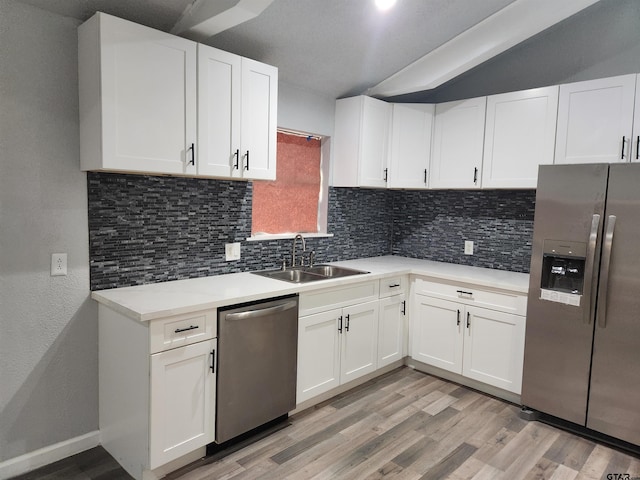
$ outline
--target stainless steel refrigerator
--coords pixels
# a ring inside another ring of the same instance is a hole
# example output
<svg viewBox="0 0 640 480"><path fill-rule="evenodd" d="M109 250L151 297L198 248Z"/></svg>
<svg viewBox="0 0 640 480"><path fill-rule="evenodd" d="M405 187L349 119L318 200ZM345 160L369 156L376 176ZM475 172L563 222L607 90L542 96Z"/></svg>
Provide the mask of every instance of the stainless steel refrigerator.
<svg viewBox="0 0 640 480"><path fill-rule="evenodd" d="M640 446L640 164L591 164L586 165L552 165L540 167L536 200L528 305L522 395L523 406Z"/></svg>

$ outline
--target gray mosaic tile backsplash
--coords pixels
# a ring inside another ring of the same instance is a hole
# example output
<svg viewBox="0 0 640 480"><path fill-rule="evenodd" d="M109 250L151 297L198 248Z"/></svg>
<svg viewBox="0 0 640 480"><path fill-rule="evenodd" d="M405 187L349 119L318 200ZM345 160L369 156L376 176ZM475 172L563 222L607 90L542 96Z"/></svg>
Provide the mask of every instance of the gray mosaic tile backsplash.
<svg viewBox="0 0 640 480"><path fill-rule="evenodd" d="M535 190L493 190L479 191L434 190L430 191L394 191L392 204L393 230L392 253L396 255L519 272L529 273L535 203ZM474 255L464 255L464 240L474 241Z"/></svg>
<svg viewBox="0 0 640 480"><path fill-rule="evenodd" d="M248 182L88 172L88 191L91 289L94 290L252 270L278 267L284 258L290 258L292 240L246 241L251 232L252 183ZM328 230L334 237L307 239L307 249L316 251L317 263L392 254L523 272L529 270L535 191L396 191L348 188L329 188ZM241 242L242 257L240 261L225 262L223 245L230 242ZM462 254L465 239L475 241L475 255L466 257Z"/></svg>

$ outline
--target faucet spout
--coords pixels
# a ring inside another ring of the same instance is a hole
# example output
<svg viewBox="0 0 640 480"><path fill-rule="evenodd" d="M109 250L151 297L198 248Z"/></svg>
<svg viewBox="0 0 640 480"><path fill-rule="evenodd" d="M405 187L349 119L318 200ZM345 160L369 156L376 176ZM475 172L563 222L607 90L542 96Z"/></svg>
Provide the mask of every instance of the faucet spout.
<svg viewBox="0 0 640 480"><path fill-rule="evenodd" d="M300 234L298 234L293 238L292 257L291 266L294 267L296 266L296 252L297 240L300 239L302 244L302 253L306 252L306 245L304 237ZM302 258L302 262L304 262L304 255Z"/></svg>

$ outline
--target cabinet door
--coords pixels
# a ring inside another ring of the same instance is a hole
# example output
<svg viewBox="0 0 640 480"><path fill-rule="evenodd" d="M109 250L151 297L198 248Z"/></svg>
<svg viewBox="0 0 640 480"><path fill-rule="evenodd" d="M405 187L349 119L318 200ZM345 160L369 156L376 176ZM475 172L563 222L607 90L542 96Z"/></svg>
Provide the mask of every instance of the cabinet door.
<svg viewBox="0 0 640 480"><path fill-rule="evenodd" d="M240 172L239 155L240 151L241 57L199 43L198 48L198 153L197 172L202 175L229 177L234 169Z"/></svg>
<svg viewBox="0 0 640 480"><path fill-rule="evenodd" d="M634 108L633 133L632 139L631 150L631 162L640 162L640 75L636 75L636 92Z"/></svg>
<svg viewBox="0 0 640 480"><path fill-rule="evenodd" d="M393 110L391 132L391 145L389 162L388 187L395 188L427 188L428 182L428 171L430 159L432 129L435 106L424 104L393 104Z"/></svg>
<svg viewBox="0 0 640 480"><path fill-rule="evenodd" d="M524 347L525 317L469 306L467 310L468 317L465 318L463 375L476 380L519 394L521 390Z"/></svg>
<svg viewBox="0 0 640 480"><path fill-rule="evenodd" d="M344 326L342 334L340 384L345 383L368 373L375 371L377 367L378 323L379 301L375 301L343 308L343 318Z"/></svg>
<svg viewBox="0 0 640 480"><path fill-rule="evenodd" d="M240 162L240 170L232 170L232 175L253 179L272 180L276 178L277 107L278 89L278 68L242 57L241 65L242 69L241 133Z"/></svg>
<svg viewBox="0 0 640 480"><path fill-rule="evenodd" d="M357 187L361 186L378 187L386 188L385 174L388 174L388 156L391 115L391 104L367 96L359 96L336 100L336 104L332 172L333 178L332 185L339 187Z"/></svg>
<svg viewBox="0 0 640 480"><path fill-rule="evenodd" d="M631 142L636 75L634 74L562 85L560 86L555 161L559 164L628 162L631 156Z"/></svg>
<svg viewBox="0 0 640 480"><path fill-rule="evenodd" d="M463 329L464 305L421 295L414 295L414 304L411 311L411 333L412 345L411 356L415 360L447 370L458 374L462 373L463 345Z"/></svg>
<svg viewBox="0 0 640 480"><path fill-rule="evenodd" d="M536 188L539 164L553 164L555 139L558 97L558 86L549 87L489 96L487 102L482 182L482 188Z"/></svg>
<svg viewBox="0 0 640 480"><path fill-rule="evenodd" d="M151 355L150 404L150 470L206 445L214 440L216 385L214 370L216 339L202 342Z"/></svg>
<svg viewBox="0 0 640 480"><path fill-rule="evenodd" d="M363 97L363 108L362 129L360 133L359 174L359 186L372 187L386 187L388 175L389 140L391 117L391 105L386 102L368 97Z"/></svg>
<svg viewBox="0 0 640 480"><path fill-rule="evenodd" d="M190 147L196 143L196 43L185 39L110 16L102 16L101 33L101 88L103 168L108 169L164 173L196 173L194 151Z"/></svg>
<svg viewBox="0 0 640 480"><path fill-rule="evenodd" d="M429 186L433 188L479 188L481 183L481 177L486 101L486 97L477 98L453 102L449 102L436 105L430 182Z"/></svg>
<svg viewBox="0 0 640 480"><path fill-rule="evenodd" d="M380 300L379 305L380 310L379 317L378 346L378 356L377 367L380 368L403 358L404 354L405 326L406 311L405 294L385 298Z"/></svg>
<svg viewBox="0 0 640 480"><path fill-rule="evenodd" d="M342 314L341 308L299 318L298 341L297 388L296 400L297 404L340 385L340 339L339 330Z"/></svg>

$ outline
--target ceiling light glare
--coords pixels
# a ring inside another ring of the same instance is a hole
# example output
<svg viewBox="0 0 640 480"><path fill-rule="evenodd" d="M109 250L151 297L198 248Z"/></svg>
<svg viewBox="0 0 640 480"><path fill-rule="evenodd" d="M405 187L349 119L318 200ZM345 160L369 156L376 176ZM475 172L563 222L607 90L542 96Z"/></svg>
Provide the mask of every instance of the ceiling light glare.
<svg viewBox="0 0 640 480"><path fill-rule="evenodd" d="M384 11L388 10L394 6L396 2L396 0L375 0L375 4L378 9L382 11Z"/></svg>

